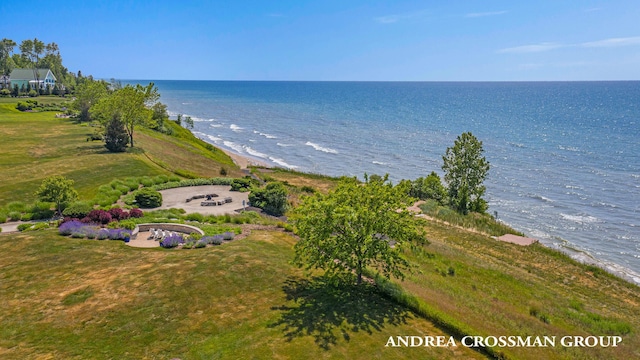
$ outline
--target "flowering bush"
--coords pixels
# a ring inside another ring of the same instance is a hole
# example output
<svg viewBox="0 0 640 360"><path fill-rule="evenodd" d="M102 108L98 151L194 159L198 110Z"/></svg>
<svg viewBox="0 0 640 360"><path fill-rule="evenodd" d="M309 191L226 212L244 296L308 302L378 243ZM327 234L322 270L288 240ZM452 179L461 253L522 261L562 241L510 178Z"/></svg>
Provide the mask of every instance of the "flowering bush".
<svg viewBox="0 0 640 360"><path fill-rule="evenodd" d="M224 239L222 235L216 235L214 236L205 236L200 239L200 241L207 242L208 244L217 245L221 245L224 241Z"/></svg>
<svg viewBox="0 0 640 360"><path fill-rule="evenodd" d="M108 229L108 239L113 240L125 240L125 238L130 238L131 234L130 230L124 229Z"/></svg>
<svg viewBox="0 0 640 360"><path fill-rule="evenodd" d="M202 239L198 241L197 241L194 247L196 248L200 248L207 247L205 246L209 243L207 241L203 241Z"/></svg>
<svg viewBox="0 0 640 360"><path fill-rule="evenodd" d="M233 239L235 235L233 232L226 232L222 234L223 240L228 241Z"/></svg>
<svg viewBox="0 0 640 360"><path fill-rule="evenodd" d="M68 236L74 233L78 233L82 232L81 230L87 225L77 220L70 220L72 221L63 222L59 227L59 232L61 235Z"/></svg>
<svg viewBox="0 0 640 360"><path fill-rule="evenodd" d="M184 241L181 235L175 234L173 234L166 237L160 242L160 246L164 248L172 248L177 246Z"/></svg>

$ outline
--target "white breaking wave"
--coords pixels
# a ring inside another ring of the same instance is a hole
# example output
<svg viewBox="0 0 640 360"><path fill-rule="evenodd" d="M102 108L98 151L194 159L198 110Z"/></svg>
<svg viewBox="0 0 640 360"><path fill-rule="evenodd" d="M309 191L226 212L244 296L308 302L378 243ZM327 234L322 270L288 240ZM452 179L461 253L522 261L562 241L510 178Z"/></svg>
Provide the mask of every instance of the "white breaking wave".
<svg viewBox="0 0 640 360"><path fill-rule="evenodd" d="M305 144L305 145L313 147L315 150L320 151L327 153L337 154L338 152L337 150L320 146L320 145L307 141Z"/></svg>
<svg viewBox="0 0 640 360"><path fill-rule="evenodd" d="M229 148L230 148L236 152L241 154L244 153L244 149L243 146L230 141L224 141L223 144Z"/></svg>
<svg viewBox="0 0 640 360"><path fill-rule="evenodd" d="M583 224L586 223L595 223L601 221L597 218L592 216L586 215L583 216L579 215L570 215L562 213L560 213L561 217L567 220L569 220L574 222Z"/></svg>
<svg viewBox="0 0 640 360"><path fill-rule="evenodd" d="M270 158L265 154L257 151L247 146L243 146L245 150L247 153L248 154L253 156L262 158L266 159Z"/></svg>
<svg viewBox="0 0 640 360"><path fill-rule="evenodd" d="M234 124L231 124L230 127L231 130L235 132L240 132L245 129Z"/></svg>
<svg viewBox="0 0 640 360"><path fill-rule="evenodd" d="M292 144L287 144L279 143L278 141L277 145L283 147L290 147L295 145Z"/></svg>
<svg viewBox="0 0 640 360"><path fill-rule="evenodd" d="M298 168L298 166L287 164L284 160L279 158L269 157L269 160L276 164L290 169L294 169Z"/></svg>
<svg viewBox="0 0 640 360"><path fill-rule="evenodd" d="M210 127L215 128L219 128L223 126L222 124L210 124Z"/></svg>

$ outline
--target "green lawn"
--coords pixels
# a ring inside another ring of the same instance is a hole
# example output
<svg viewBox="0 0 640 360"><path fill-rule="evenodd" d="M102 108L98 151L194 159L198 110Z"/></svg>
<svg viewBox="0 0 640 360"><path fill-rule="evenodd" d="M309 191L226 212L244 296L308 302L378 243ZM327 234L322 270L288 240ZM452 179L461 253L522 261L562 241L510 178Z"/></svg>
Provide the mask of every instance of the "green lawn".
<svg viewBox="0 0 640 360"><path fill-rule="evenodd" d="M24 113L15 109L16 99L1 98L0 106L0 153L0 208L12 201L31 202L35 200L34 193L44 178L54 175L63 175L74 180L81 199L90 200L96 193L98 187L115 179L123 179L127 177L165 175L174 173L209 177L220 176L220 169L224 166L230 176L240 176L240 172L228 156L217 149L210 150L205 148L205 144L177 128L176 132L181 138L171 137L148 130L140 129L135 133L136 147L124 153L109 153L100 141L87 141L87 137L93 133L96 129L86 124L76 124L72 119L55 119L55 112L42 112Z"/></svg>
<svg viewBox="0 0 640 360"><path fill-rule="evenodd" d="M482 358L480 354L467 348L385 348L388 337L399 335L446 335L443 331L369 287L335 287L316 277L307 277L298 269L291 266L293 237L281 232L254 232L247 238L213 248L173 251L158 249L136 249L114 241L80 240L61 237L52 230L0 236L0 304L0 359L52 358L59 359L274 359L330 358L355 359Z"/></svg>

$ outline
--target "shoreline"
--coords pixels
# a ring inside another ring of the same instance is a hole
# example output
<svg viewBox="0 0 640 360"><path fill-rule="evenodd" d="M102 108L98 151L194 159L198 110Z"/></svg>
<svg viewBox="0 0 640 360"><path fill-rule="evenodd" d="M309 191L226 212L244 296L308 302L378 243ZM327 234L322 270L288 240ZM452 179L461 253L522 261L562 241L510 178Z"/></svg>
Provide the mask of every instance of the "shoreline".
<svg viewBox="0 0 640 360"><path fill-rule="evenodd" d="M272 167L272 166L262 161L243 155L233 152L227 149L221 147L216 144L211 144L222 151L231 158L236 165L240 167L241 170L247 169L250 166L258 166L268 168ZM198 137L196 135L192 133L194 137ZM206 140L202 139L201 140L206 142Z"/></svg>

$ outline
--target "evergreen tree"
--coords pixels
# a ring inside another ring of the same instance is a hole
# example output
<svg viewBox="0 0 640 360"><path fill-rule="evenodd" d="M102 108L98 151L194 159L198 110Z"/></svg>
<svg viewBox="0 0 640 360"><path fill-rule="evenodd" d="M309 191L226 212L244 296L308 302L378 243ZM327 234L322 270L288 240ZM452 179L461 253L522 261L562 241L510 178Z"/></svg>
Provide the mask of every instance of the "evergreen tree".
<svg viewBox="0 0 640 360"><path fill-rule="evenodd" d="M105 147L111 152L124 152L126 148L129 141L129 137L124 124L121 119L119 115L115 114L109 122L105 130L105 134L104 138L105 142Z"/></svg>

